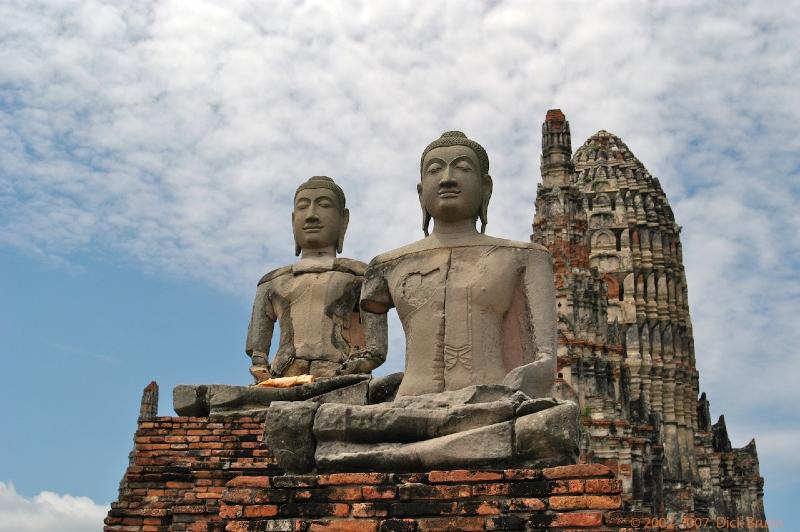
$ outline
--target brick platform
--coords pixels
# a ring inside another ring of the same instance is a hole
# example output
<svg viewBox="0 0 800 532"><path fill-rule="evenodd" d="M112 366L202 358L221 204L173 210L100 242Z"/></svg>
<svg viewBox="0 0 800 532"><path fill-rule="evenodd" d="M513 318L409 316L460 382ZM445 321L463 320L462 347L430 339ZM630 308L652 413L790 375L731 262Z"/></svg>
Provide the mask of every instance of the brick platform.
<svg viewBox="0 0 800 532"><path fill-rule="evenodd" d="M224 420L184 417L157 417L140 421L135 436L135 444L130 463L121 483L118 501L113 503L106 521L105 531L148 531L225 530L219 514L219 502L229 480L244 475L275 475L283 473L274 464L269 450L262 445L263 421L248 416Z"/></svg>
<svg viewBox="0 0 800 532"><path fill-rule="evenodd" d="M570 529L620 530L629 524L622 511L621 483L605 465L585 464L540 470L470 471L437 471L409 474L381 473L342 473L323 475L285 476L275 464L267 447L262 443L263 421L249 417L218 419L179 417L156 417L140 420L130 465L120 485L120 494L106 520L105 531L195 532L308 530L387 531Z"/></svg>
<svg viewBox="0 0 800 532"><path fill-rule="evenodd" d="M462 470L407 474L363 473L343 473L320 475L239 478L231 480L223 493L220 514L228 521L226 530L239 532L269 530L350 531L517 530L532 529L558 529L582 527L604 528L604 512L621 508L621 483L612 478L608 468L597 463L539 470L473 471Z"/></svg>

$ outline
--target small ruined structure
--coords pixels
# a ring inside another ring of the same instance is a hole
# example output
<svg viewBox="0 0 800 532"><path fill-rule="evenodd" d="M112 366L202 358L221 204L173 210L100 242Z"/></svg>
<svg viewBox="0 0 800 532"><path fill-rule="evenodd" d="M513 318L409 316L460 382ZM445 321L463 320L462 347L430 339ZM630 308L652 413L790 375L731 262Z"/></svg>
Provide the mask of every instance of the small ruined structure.
<svg viewBox="0 0 800 532"><path fill-rule="evenodd" d="M598 130L572 155L569 123L560 110L549 110L542 128L541 183L538 188L532 240L546 246L554 255L559 327L558 374L577 394L585 430L581 453L585 460L613 464L630 507L656 515L689 515L764 519L763 487L754 440L742 449L732 449L722 418L712 426L706 394L700 395L678 224L660 184L617 136Z"/></svg>
<svg viewBox="0 0 800 532"><path fill-rule="evenodd" d="M247 343L255 378L274 377L252 386L180 385L172 393L178 417L156 417L157 384L146 387L131 460L106 522L105 531L158 531L365 530L374 531L682 528L711 528L725 518L726 528L764 528L763 488L754 441L742 449L732 449L723 418L712 425L706 395L700 397L678 227L660 185L617 137L600 130L572 155L569 125L561 110L550 110L543 125L541 170L531 242L514 242L484 235L492 186L485 149L459 131L446 132L423 151L418 185L425 238L377 257L368 265L337 257L348 222L343 193L329 178L316 178L296 199L293 224L300 262L281 270L286 285L260 283ZM386 311L396 306L407 336L406 373L373 378L368 372L385 359ZM290 328L271 364L267 358L274 322ZM271 380L303 378L302 384L287 388L268 387ZM298 213L318 199L327 210L322 216Z"/></svg>

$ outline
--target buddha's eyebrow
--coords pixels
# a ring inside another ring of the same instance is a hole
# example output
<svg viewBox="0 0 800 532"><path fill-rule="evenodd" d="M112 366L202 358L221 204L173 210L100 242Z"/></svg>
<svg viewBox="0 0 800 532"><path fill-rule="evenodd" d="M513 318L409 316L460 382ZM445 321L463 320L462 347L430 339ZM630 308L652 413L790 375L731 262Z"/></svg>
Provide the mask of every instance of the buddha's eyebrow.
<svg viewBox="0 0 800 532"><path fill-rule="evenodd" d="M434 163L442 164L446 164L444 160L440 158L436 157L433 157L435 158L431 158L425 165L425 169L429 167Z"/></svg>
<svg viewBox="0 0 800 532"><path fill-rule="evenodd" d="M470 165L475 166L475 164L471 157L467 155L461 155L453 160L453 163L458 163L464 161L466 161L470 163Z"/></svg>

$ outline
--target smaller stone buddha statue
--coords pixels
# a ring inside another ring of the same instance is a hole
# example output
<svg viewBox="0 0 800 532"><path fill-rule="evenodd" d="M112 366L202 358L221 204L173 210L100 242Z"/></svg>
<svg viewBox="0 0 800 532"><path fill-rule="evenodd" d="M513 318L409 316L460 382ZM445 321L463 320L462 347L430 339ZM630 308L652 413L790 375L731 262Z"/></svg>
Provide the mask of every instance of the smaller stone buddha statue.
<svg viewBox="0 0 800 532"><path fill-rule="evenodd" d="M366 264L356 260L336 257L341 252L349 218L343 190L330 177L314 176L299 186L294 197L292 224L298 262L275 270L262 277L258 284L246 341L246 352L251 358L250 372L259 386L242 386L222 384L178 384L173 391L173 406L180 416L262 416L273 401L283 401L314 404L330 401L365 405L369 396L380 396L387 384L395 381L386 378L372 379L369 373L385 361L387 350L387 317L359 310L359 300ZM270 362L269 353L276 321L281 329L278 347Z"/></svg>
<svg viewBox="0 0 800 532"><path fill-rule="evenodd" d="M359 298L366 265L358 260L336 257L341 252L349 220L344 191L328 176L314 176L299 186L295 193L292 221L296 255L301 259L297 262L265 274L258 284L247 337L246 351L252 362L250 372L258 382L274 377L287 377L311 374L316 378L348 374L366 374L384 362L387 350L387 328L385 316L359 311ZM272 361L267 360L276 321L280 328L280 341Z"/></svg>

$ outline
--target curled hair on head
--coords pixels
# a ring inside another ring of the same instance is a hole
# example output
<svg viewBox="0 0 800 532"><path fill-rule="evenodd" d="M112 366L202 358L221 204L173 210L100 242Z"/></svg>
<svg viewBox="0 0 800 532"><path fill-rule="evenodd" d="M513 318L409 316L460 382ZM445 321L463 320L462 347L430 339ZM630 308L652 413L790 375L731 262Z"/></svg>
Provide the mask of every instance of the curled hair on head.
<svg viewBox="0 0 800 532"><path fill-rule="evenodd" d="M487 153L483 147L475 141L470 139L461 131L445 131L440 137L429 144L423 151L420 161L420 169L421 175L423 170L422 165L426 155L432 150L439 147L460 146L468 147L474 151L478 159L482 176L489 174L489 161Z"/></svg>
<svg viewBox="0 0 800 532"><path fill-rule="evenodd" d="M327 176L312 176L297 188L294 196L295 200L301 190L323 188L330 190L334 193L339 201L339 209L343 212L346 207L346 200L344 192L340 186L331 178Z"/></svg>

